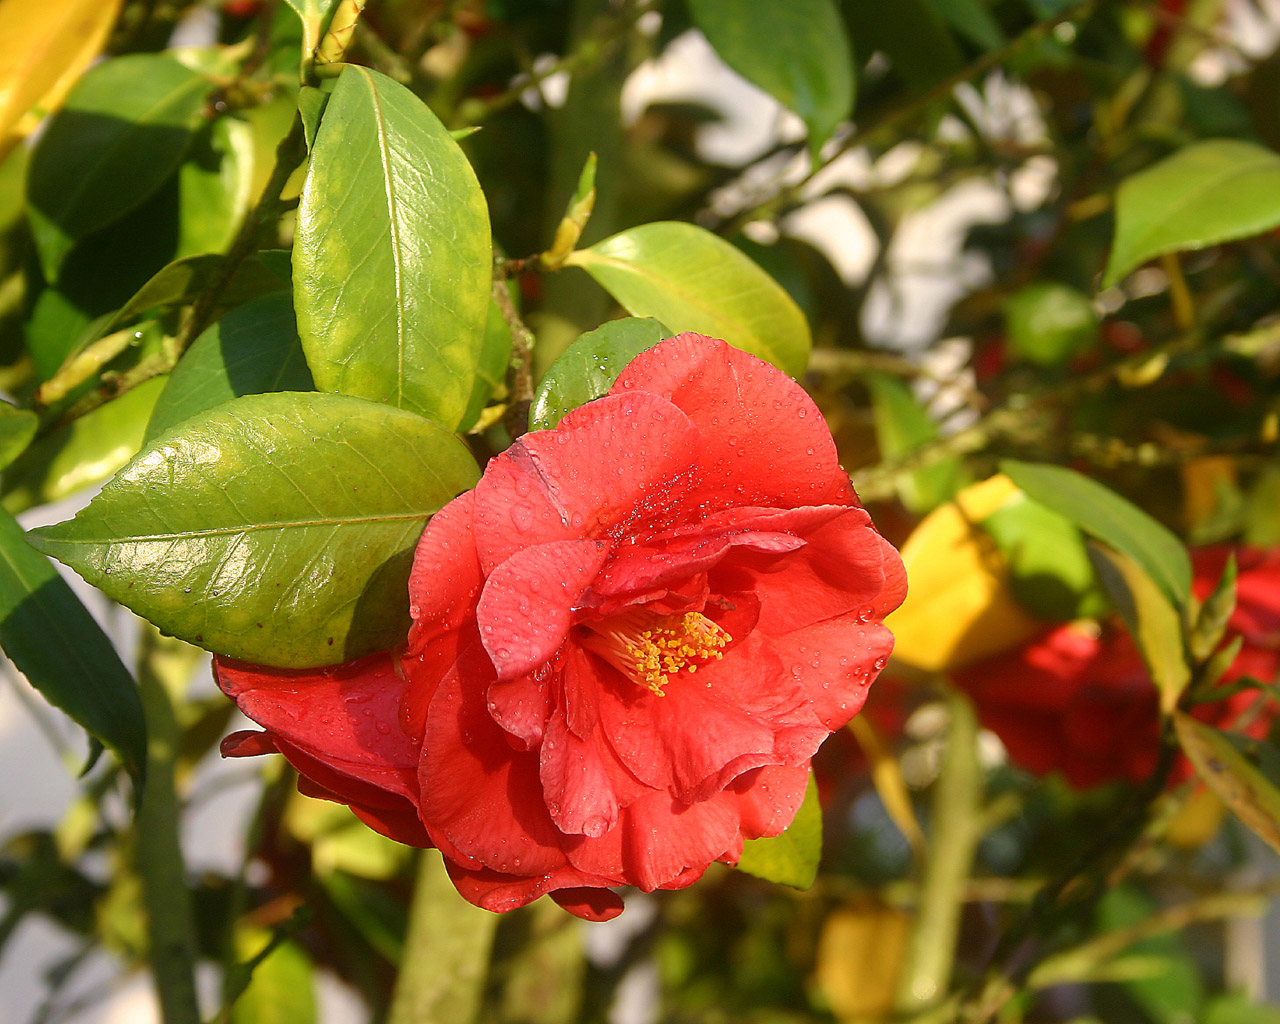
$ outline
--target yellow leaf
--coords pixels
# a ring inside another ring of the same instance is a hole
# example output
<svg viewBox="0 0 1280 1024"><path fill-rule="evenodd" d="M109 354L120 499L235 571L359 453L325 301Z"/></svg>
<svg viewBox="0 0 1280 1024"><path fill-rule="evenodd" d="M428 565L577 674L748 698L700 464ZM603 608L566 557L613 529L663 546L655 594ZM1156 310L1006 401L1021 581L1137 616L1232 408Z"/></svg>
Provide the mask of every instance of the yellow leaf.
<svg viewBox="0 0 1280 1024"><path fill-rule="evenodd" d="M1217 835L1225 818L1226 808L1221 799L1211 789L1201 785L1194 789L1169 823L1165 836L1168 843L1176 849L1193 850L1200 848Z"/></svg>
<svg viewBox="0 0 1280 1024"><path fill-rule="evenodd" d="M0 66L0 156L36 124L34 119L23 119L38 103L46 113L57 108L75 82L101 50L118 14L123 0L0 0L0 38L5 48Z"/></svg>
<svg viewBox="0 0 1280 1024"><path fill-rule="evenodd" d="M873 783L887 812L917 854L923 854L925 845L924 836L913 809L909 790L903 777L900 765L866 716L855 716L849 727L871 766Z"/></svg>
<svg viewBox="0 0 1280 1024"><path fill-rule="evenodd" d="M910 583L906 602L885 621L895 636L895 659L925 671L953 670L972 661L1021 645L1044 627L1014 600L1008 582L1008 569L990 537L977 525L1020 493L1006 476L998 475L961 491L954 502L939 506L922 521L900 550Z"/></svg>

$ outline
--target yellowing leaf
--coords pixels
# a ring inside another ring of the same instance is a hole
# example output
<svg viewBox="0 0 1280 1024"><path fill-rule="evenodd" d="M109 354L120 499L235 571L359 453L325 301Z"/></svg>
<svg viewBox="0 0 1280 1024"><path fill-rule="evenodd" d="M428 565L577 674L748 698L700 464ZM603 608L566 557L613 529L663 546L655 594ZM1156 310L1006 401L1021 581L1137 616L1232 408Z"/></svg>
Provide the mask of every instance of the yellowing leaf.
<svg viewBox="0 0 1280 1024"><path fill-rule="evenodd" d="M0 38L6 46L0 71L0 157L24 134L22 119L39 102L47 113L59 106L76 80L102 48L119 12L122 0L59 0L55 2L34 2L30 0L0 0Z"/></svg>
<svg viewBox="0 0 1280 1024"><path fill-rule="evenodd" d="M900 661L926 671L943 671L1021 645L1043 627L1016 602L1010 589L1008 569L989 536L977 524L1019 494L1009 478L999 475L960 491L955 501L941 506L928 515L910 536L901 551L910 586L906 602L885 621L896 637L894 656Z"/></svg>
<svg viewBox="0 0 1280 1024"><path fill-rule="evenodd" d="M868 900L853 907L836 910L825 921L820 935L815 979L836 1018L843 1020L878 1018L891 1011L896 983L902 960L910 919L905 912Z"/></svg>
<svg viewBox="0 0 1280 1024"><path fill-rule="evenodd" d="M1223 733L1179 711L1173 716L1175 730L1183 751L1191 761L1200 777L1248 828L1275 850L1280 853L1280 791L1240 753Z"/></svg>

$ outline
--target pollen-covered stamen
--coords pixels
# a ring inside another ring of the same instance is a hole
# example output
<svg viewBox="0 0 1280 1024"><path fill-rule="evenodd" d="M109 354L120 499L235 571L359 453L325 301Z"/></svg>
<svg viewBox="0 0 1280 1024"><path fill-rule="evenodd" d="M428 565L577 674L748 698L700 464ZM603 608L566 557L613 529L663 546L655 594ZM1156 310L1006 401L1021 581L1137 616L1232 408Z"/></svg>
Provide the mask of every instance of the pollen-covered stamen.
<svg viewBox="0 0 1280 1024"><path fill-rule="evenodd" d="M723 657L723 648L733 639L728 633L701 613L693 612L670 615L661 615L641 609L633 609L603 620L585 623L584 646L603 657L632 681L646 687L658 696L663 696L672 676L683 670L694 673L702 662Z"/></svg>

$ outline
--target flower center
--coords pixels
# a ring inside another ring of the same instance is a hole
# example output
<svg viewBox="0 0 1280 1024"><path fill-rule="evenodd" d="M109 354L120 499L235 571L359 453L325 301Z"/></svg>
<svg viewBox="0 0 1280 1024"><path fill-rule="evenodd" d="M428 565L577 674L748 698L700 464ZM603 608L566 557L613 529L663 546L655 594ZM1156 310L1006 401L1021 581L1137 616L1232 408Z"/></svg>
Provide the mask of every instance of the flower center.
<svg viewBox="0 0 1280 1024"><path fill-rule="evenodd" d="M722 649L733 639L728 633L701 613L693 612L671 615L661 615L642 609L633 609L601 621L583 623L587 630L583 645L601 656L635 683L646 687L658 696L663 696L670 677L684 669L693 674L701 663L723 657Z"/></svg>

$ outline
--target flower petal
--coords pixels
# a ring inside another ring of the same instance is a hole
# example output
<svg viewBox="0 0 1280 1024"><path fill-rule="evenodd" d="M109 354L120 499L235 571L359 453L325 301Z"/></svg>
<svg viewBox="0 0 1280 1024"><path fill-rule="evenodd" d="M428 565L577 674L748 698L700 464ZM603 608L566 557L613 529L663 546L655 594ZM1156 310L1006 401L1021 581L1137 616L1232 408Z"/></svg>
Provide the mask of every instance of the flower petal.
<svg viewBox="0 0 1280 1024"><path fill-rule="evenodd" d="M493 571L486 583L476 611L481 637L500 678L508 679L529 673L550 660L562 644L572 623L572 611L606 559L605 543L591 540L555 541L518 551Z"/></svg>
<svg viewBox="0 0 1280 1024"><path fill-rule="evenodd" d="M646 525L659 521L678 504L690 482L689 472L697 456L698 433L685 415L670 403L654 395L636 394L601 398L569 413L555 430L534 432L523 436L505 452L491 460L476 490L476 541L482 568L488 573L523 548L556 541L620 536L638 521Z"/></svg>
<svg viewBox="0 0 1280 1024"><path fill-rule="evenodd" d="M454 630L470 615L474 600L483 583L474 537L475 491L469 491L449 503L431 517L418 542L409 581L410 610L414 623L410 633L410 649L414 653L435 636Z"/></svg>
<svg viewBox="0 0 1280 1024"><path fill-rule="evenodd" d="M568 729L563 714L551 717L540 753L540 774L547 809L560 832L597 838L616 826L619 813L619 804L595 736L582 740Z"/></svg>
<svg viewBox="0 0 1280 1024"><path fill-rule="evenodd" d="M255 666L220 657L214 659L214 672L220 686L247 716L268 730L281 742L291 745L337 773L412 800L416 799L418 750L400 726L400 703L405 687L396 670L396 656L388 651L342 665L323 669L289 670Z"/></svg>
<svg viewBox="0 0 1280 1024"><path fill-rule="evenodd" d="M622 899L605 887L612 884L608 879L587 874L570 867L564 867L549 875L529 878L463 865L446 857L445 865L451 879L461 895L475 905L491 912L502 913L521 907L548 893L569 912L587 920L602 921L616 916L622 909Z"/></svg>
<svg viewBox="0 0 1280 1024"><path fill-rule="evenodd" d="M688 501L707 504L711 510L737 505L784 507L824 504L853 504L856 500L846 474L840 469L835 444L818 409L799 385L777 369L718 340L686 332L638 355L621 373L609 394L646 391L668 399L688 415L700 432L699 483Z"/></svg>
<svg viewBox="0 0 1280 1024"><path fill-rule="evenodd" d="M740 829L745 839L776 836L789 827L804 798L810 773L808 766L793 766L774 765L762 767L739 776L726 788L738 796L738 809L741 821Z"/></svg>
<svg viewBox="0 0 1280 1024"><path fill-rule="evenodd" d="M772 646L803 688L816 715L828 732L844 727L863 705L871 682L886 663L893 647L893 635L882 624L862 621L857 615L824 621L771 639Z"/></svg>

